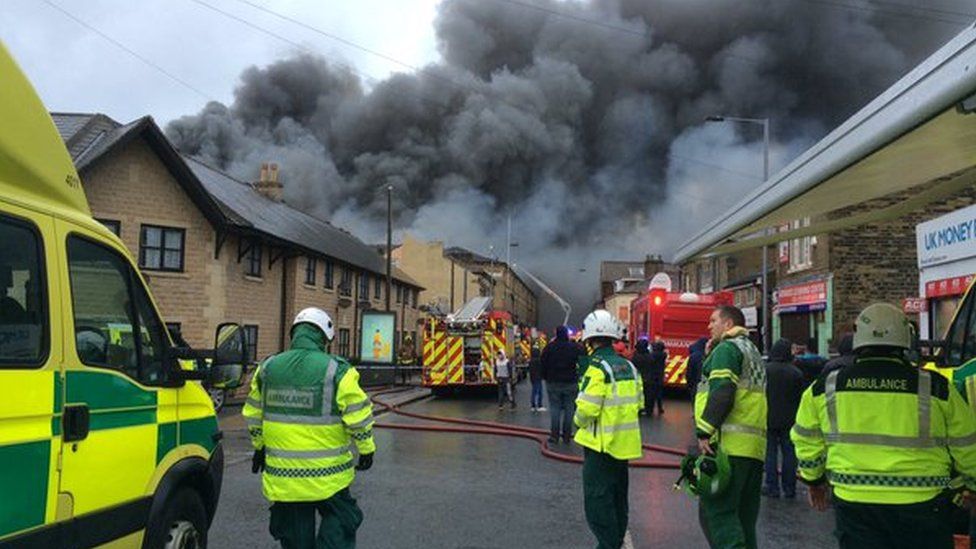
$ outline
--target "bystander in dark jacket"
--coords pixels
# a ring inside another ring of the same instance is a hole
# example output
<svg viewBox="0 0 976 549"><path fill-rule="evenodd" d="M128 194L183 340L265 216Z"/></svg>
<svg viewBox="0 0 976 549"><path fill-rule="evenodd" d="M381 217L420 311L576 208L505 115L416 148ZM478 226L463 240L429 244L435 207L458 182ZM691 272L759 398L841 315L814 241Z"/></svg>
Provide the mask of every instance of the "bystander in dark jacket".
<svg viewBox="0 0 976 549"><path fill-rule="evenodd" d="M853 351L853 334L849 333L845 333L838 344L838 349L839 356L835 357L827 362L824 367L823 372L825 374L853 364L855 357Z"/></svg>
<svg viewBox="0 0 976 549"><path fill-rule="evenodd" d="M795 497L796 489L796 472L797 464L795 452L789 433L794 423L802 394L806 386L804 375L793 363L790 341L781 338L772 346L766 367L767 381L766 389L767 399L767 446L763 494L777 498L781 493L786 497Z"/></svg>
<svg viewBox="0 0 976 549"><path fill-rule="evenodd" d="M542 394L543 390L541 352L534 347L531 351L531 356L529 360L529 375L532 388L531 393L531 407L532 411L544 411L543 400Z"/></svg>
<svg viewBox="0 0 976 549"><path fill-rule="evenodd" d="M649 414L655 404L659 414L663 414L663 396L665 371L668 355L664 343L660 341L655 341L651 344L650 361L651 363L649 384L651 392L650 402L645 403Z"/></svg>
<svg viewBox="0 0 976 549"><path fill-rule="evenodd" d="M582 348L568 339L568 329L564 326L559 326L556 331L556 337L543 350L541 358L541 374L547 388L551 418L551 432L549 441L554 444L561 437L568 444L572 437L573 416L575 412L575 399L578 392L578 383L577 362L583 354Z"/></svg>
<svg viewBox="0 0 976 549"><path fill-rule="evenodd" d="M652 391L650 386L651 382L652 359L647 339L640 339L635 346L635 351L631 360L640 375L642 379L643 391L643 396L645 405L640 414L644 415L651 413L651 399Z"/></svg>
<svg viewBox="0 0 976 549"><path fill-rule="evenodd" d="M708 341L708 337L701 337L689 346L689 352L688 363L685 374L686 378L686 383L691 395L693 401L700 379L702 367L706 354L706 345Z"/></svg>

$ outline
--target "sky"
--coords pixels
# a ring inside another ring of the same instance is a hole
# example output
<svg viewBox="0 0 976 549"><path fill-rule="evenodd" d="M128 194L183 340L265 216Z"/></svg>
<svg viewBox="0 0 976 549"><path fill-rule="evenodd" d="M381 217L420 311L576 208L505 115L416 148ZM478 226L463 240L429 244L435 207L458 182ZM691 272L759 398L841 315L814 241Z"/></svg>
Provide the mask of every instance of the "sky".
<svg viewBox="0 0 976 549"><path fill-rule="evenodd" d="M264 65L299 51L313 51L355 67L363 79L382 79L406 68L279 19L237 0L206 0L202 1L298 43L302 48L266 34L190 0L3 0L0 5L0 38L24 70L51 111L102 112L124 123L150 113L161 125L181 115L196 111L208 99L229 103L242 71L252 65ZM387 53L409 65L420 66L437 59L432 23L439 0L275 0L248 0L252 4L267 6L316 28L352 40L364 47ZM52 6L58 6L203 93L191 90L131 55Z"/></svg>

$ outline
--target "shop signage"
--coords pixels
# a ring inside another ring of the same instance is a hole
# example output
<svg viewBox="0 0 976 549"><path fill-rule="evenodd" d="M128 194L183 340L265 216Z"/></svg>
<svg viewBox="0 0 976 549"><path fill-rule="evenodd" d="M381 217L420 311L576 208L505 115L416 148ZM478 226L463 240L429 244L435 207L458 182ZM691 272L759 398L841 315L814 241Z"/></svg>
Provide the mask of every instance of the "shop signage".
<svg viewBox="0 0 976 549"><path fill-rule="evenodd" d="M745 318L746 327L752 328L758 326L758 311L756 306L742 308L741 310Z"/></svg>
<svg viewBox="0 0 976 549"><path fill-rule="evenodd" d="M801 306L806 310L821 310L826 308L827 292L827 280L817 280L800 284L781 287L777 290L778 302L777 300L778 307L781 312L790 312L786 309L796 308L795 311L799 312Z"/></svg>
<svg viewBox="0 0 976 549"><path fill-rule="evenodd" d="M926 282L925 289L925 297L928 298L963 295L974 278L973 274Z"/></svg>
<svg viewBox="0 0 976 549"><path fill-rule="evenodd" d="M922 268L951 262L970 257L976 256L976 204L916 226L918 266Z"/></svg>
<svg viewBox="0 0 976 549"><path fill-rule="evenodd" d="M918 314L927 312L927 299L919 297L904 298L902 303L903 307L903 311L907 314Z"/></svg>

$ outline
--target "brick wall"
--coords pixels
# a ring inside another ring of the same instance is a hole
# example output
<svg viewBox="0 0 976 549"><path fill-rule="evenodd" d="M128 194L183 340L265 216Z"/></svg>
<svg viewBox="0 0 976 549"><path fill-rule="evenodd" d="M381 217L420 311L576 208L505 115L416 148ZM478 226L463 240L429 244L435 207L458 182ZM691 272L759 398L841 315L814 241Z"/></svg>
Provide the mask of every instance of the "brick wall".
<svg viewBox="0 0 976 549"><path fill-rule="evenodd" d="M833 315L835 336L845 331L851 331L856 314L866 306L876 301L886 301L900 306L902 298L918 296L919 274L917 260L915 226L920 223L973 204L976 199L976 187L971 187L951 198L932 203L896 220L846 229L830 235L830 252L829 264L834 277ZM850 215L871 209L881 208L901 201L916 193L924 192L933 184L926 184L910 190L837 212L836 216Z"/></svg>
<svg viewBox="0 0 976 549"><path fill-rule="evenodd" d="M133 256L138 261L140 233L143 223L185 229L184 271L179 273L143 271L165 322L180 322L184 337L192 346L211 347L216 326L223 319L218 317L223 308L212 306L212 297L222 291L222 277L214 276L213 253L215 230L195 206L152 150L143 140L137 139L127 146L111 153L82 174L84 187L94 218L119 221L121 225L121 238Z"/></svg>

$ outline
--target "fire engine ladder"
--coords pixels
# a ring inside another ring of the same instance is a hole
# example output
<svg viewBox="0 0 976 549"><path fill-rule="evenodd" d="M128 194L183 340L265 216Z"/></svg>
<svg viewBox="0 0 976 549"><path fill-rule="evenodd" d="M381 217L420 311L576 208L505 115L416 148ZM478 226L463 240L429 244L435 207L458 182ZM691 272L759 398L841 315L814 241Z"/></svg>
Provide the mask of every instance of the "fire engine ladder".
<svg viewBox="0 0 976 549"><path fill-rule="evenodd" d="M490 307L492 298L489 296L481 296L470 300L456 313L449 320L457 322L472 322L478 320Z"/></svg>
<svg viewBox="0 0 976 549"><path fill-rule="evenodd" d="M538 278L524 268L518 265L514 265L540 287L556 301L560 304L565 314L563 325L568 325L571 312L571 305L552 290L552 289Z"/></svg>

